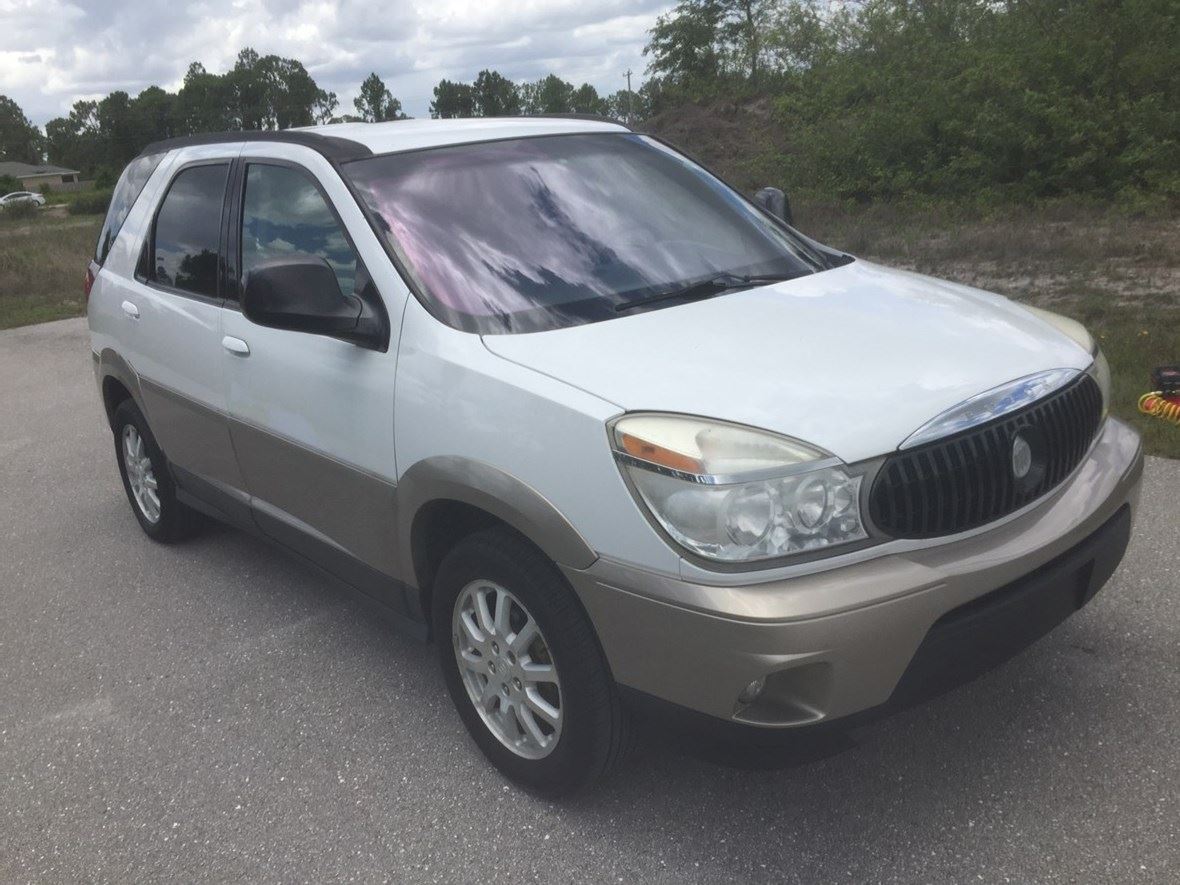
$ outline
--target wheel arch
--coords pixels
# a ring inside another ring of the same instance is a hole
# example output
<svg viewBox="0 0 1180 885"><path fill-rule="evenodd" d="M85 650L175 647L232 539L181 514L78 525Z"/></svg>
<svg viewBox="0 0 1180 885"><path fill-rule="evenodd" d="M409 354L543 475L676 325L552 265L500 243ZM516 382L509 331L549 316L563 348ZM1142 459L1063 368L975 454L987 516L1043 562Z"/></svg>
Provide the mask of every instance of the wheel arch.
<svg viewBox="0 0 1180 885"><path fill-rule="evenodd" d="M439 456L420 461L405 472L398 486L399 539L398 561L403 564L405 582L415 589L423 618L428 621L433 580L443 556L460 540L475 531L497 525L507 526L559 565L582 569L590 566L598 556L556 506L528 484L488 463L454 456Z"/></svg>
<svg viewBox="0 0 1180 885"><path fill-rule="evenodd" d="M108 424L113 425L114 412L121 402L129 398L133 400L142 412L146 415L143 399L137 374L126 361L114 350L106 348L97 357L96 372L100 380L100 389Z"/></svg>

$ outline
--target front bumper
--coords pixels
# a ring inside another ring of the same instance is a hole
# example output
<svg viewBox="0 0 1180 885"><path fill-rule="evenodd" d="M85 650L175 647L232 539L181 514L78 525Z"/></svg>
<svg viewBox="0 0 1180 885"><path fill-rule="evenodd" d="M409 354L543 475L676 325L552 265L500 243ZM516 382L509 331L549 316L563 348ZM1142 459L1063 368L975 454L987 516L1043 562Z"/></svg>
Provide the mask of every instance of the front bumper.
<svg viewBox="0 0 1180 885"><path fill-rule="evenodd" d="M1033 641L1088 601L1121 561L1137 500L1144 462L1138 436L1120 421L1109 419L1083 463L1067 481L1026 512L987 531L954 540L887 553L848 565L783 580L737 586L713 587L649 573L602 558L586 570L564 570L593 621L614 676L620 686L723 720L766 728L789 728L834 720L872 708L915 700L978 674ZM753 704L739 703L739 695L754 679L763 679L766 686Z"/></svg>

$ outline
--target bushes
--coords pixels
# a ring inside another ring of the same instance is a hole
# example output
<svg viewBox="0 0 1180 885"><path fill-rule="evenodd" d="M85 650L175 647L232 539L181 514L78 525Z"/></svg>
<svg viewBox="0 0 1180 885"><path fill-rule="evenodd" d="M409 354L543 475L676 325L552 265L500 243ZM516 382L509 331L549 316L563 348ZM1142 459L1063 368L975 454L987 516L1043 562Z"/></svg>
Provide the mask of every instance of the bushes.
<svg viewBox="0 0 1180 885"><path fill-rule="evenodd" d="M986 188L1017 201L1083 193L1111 198L1123 191L1145 191L1180 199L1180 117L1172 97L1180 92L1175 49L1180 33L1170 0L1128 0L1127 4L1088 0L1062 4L1041 0L995 5L956 0L911 5L888 0L867 3L854 20L833 20L843 31L840 47L794 78L779 102L780 123L793 129L801 163L795 167L825 191L856 199L905 197L916 193L969 197Z"/></svg>
<svg viewBox="0 0 1180 885"><path fill-rule="evenodd" d="M105 214L109 206L112 194L111 190L97 190L88 192L80 192L75 195L69 204L69 215Z"/></svg>
<svg viewBox="0 0 1180 885"><path fill-rule="evenodd" d="M1180 204L1180 21L1175 0L867 0L854 4L830 4L825 0L778 0L757 44L764 56L758 81L726 58L736 57L723 27L676 31L704 42L694 54L676 53L653 39L653 70L669 72L661 100L681 104L685 98L715 102L719 85L735 98L753 87L775 102L780 181L794 192L861 202L931 197L1012 202L1085 194L1130 205ZM675 8L677 18L708 23L700 10L738 8L736 2L686 2ZM704 77L676 62L681 56L697 58L710 47L721 69Z"/></svg>
<svg viewBox="0 0 1180 885"><path fill-rule="evenodd" d="M7 222L18 221L26 221L35 217L38 211L38 207L31 202L16 202L7 205L0 209L0 220Z"/></svg>
<svg viewBox="0 0 1180 885"><path fill-rule="evenodd" d="M102 166L96 170L94 178L94 185L96 189L103 190L112 190L116 184L120 173L109 166Z"/></svg>

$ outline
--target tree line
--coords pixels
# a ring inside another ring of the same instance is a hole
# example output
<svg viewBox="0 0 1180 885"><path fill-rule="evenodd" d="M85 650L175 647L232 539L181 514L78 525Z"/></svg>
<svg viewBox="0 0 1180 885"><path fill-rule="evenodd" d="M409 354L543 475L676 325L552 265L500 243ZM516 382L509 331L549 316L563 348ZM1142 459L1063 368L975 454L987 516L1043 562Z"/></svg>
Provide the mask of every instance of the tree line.
<svg viewBox="0 0 1180 885"><path fill-rule="evenodd" d="M770 164L789 188L856 200L891 199L915 195L1032 198L1081 193L1110 197L1133 193L1180 201L1180 19L1175 0L848 0L684 0L657 21L647 38L647 79L635 90L602 95L590 84L576 85L552 74L536 81L516 82L493 70L483 70L470 82L442 80L434 88L429 113L438 118L584 112L640 121L692 104L709 108L719 102L759 102L772 108L764 134L776 148ZM202 131L271 129L338 121L403 119L406 112L375 72L365 79L351 109L341 112L336 94L320 89L300 61L242 50L231 70L218 75L193 62L176 94L152 85L134 97L119 90L101 100L76 102L68 115L48 122L42 134L10 99L0 96L0 158L49 161L88 172L118 169L151 140Z"/></svg>
<svg viewBox="0 0 1180 885"><path fill-rule="evenodd" d="M836 5L824 0L684 0L654 25L647 48L651 78L645 86L657 111L692 102L760 96L770 100L781 180L792 188L857 200L880 200L919 195L1028 199L1073 194L1180 201L1180 9L1175 0L863 0Z"/></svg>
<svg viewBox="0 0 1180 885"><path fill-rule="evenodd" d="M336 122L380 122L407 118L402 105L374 71L363 82L350 110L342 114L337 94L320 88L300 61L243 49L232 68L223 74L210 73L199 61L190 64L179 91L173 93L152 85L135 96L118 90L99 100L75 101L68 115L48 121L43 134L11 99L0 95L0 158L35 163L46 161L97 176L104 185L147 144L170 137L196 133L239 130L271 130ZM591 84L574 85L553 74L534 82L515 83L494 70L482 70L472 83L443 80L435 87L429 113L435 118L571 113L623 116L640 113L642 98L622 92L602 97Z"/></svg>

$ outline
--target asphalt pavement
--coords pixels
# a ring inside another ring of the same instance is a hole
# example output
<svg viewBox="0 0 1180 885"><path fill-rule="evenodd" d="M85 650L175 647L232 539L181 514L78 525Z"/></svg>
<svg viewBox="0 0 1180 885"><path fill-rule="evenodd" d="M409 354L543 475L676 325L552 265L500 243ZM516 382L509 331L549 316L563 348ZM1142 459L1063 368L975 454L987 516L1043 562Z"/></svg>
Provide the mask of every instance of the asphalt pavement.
<svg viewBox="0 0 1180 885"><path fill-rule="evenodd" d="M452 709L430 648L398 635L357 602L258 541L219 527L181 546L158 546L142 536L123 494L93 380L83 319L0 333L0 882L167 881L724 882L1180 882L1180 462L1150 459L1132 546L1118 573L1089 607L1008 665L934 702L856 731L851 745L828 756L715 757L646 730L622 771L594 792L558 804L513 789L478 755Z"/></svg>

